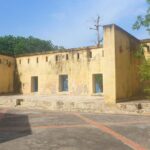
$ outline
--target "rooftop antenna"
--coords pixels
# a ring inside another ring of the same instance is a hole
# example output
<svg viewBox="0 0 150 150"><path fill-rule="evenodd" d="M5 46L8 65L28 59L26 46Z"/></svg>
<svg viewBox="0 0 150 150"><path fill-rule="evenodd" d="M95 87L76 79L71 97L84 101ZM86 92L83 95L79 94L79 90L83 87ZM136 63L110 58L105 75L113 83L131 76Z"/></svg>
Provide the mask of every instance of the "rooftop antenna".
<svg viewBox="0 0 150 150"><path fill-rule="evenodd" d="M100 23L100 17L99 15L95 21L94 28L90 28L90 30L95 30L97 33L97 47L100 47L101 40L100 37L100 27L102 27L102 25Z"/></svg>

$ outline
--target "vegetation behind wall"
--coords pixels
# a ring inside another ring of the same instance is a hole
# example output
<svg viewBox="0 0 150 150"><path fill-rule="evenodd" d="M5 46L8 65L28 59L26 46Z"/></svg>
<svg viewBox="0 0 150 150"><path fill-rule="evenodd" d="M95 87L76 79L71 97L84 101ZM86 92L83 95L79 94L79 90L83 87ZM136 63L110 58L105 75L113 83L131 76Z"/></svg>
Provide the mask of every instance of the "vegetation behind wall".
<svg viewBox="0 0 150 150"><path fill-rule="evenodd" d="M58 47L60 46L53 45L51 41L47 41L36 38L31 36L27 37L28 38L22 37L21 36L15 37L10 35L8 36L0 37L0 53L2 54L11 55L15 55L29 53L39 52L55 50L58 49L56 50L65 49L62 47Z"/></svg>
<svg viewBox="0 0 150 150"><path fill-rule="evenodd" d="M148 60L144 58L144 60L140 66L139 65L140 73L139 71L141 78L141 80L143 84L143 89L145 94L149 96L150 99L150 60ZM147 4L147 10L146 10L144 15L140 15L138 16L136 21L133 26L134 31L135 30L139 30L141 28L145 28L148 33L150 34L150 0L146 0ZM144 53L144 49L145 45L142 44L141 47L136 55L139 57L143 57Z"/></svg>
<svg viewBox="0 0 150 150"><path fill-rule="evenodd" d="M146 60L144 60L142 64L139 66L140 72L139 71L141 78L142 83L143 81L143 83L144 88L143 86L144 91L145 95L146 93L146 97L147 95L149 99L150 97L150 59Z"/></svg>

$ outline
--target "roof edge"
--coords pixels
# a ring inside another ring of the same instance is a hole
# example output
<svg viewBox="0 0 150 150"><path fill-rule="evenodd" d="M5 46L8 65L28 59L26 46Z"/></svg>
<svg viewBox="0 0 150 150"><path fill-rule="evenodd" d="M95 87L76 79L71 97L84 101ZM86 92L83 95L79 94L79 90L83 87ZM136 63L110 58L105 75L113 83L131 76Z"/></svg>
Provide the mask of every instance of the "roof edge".
<svg viewBox="0 0 150 150"><path fill-rule="evenodd" d="M108 27L112 27L113 26L123 32L129 36L133 39L139 42L140 42L140 40L128 32L127 31L116 24L107 24L109 25L104 25L103 28Z"/></svg>
<svg viewBox="0 0 150 150"><path fill-rule="evenodd" d="M10 57L16 58L14 57L16 56L8 54L0 53L0 55Z"/></svg>
<svg viewBox="0 0 150 150"><path fill-rule="evenodd" d="M69 49L59 50L45 51L38 52L32 53L28 53L15 55L15 57L23 57L28 56L39 55L43 55L57 53L63 53L68 52L79 51L83 50L98 49L103 47L101 46L102 47L93 46L89 46L87 47L73 48Z"/></svg>
<svg viewBox="0 0 150 150"><path fill-rule="evenodd" d="M150 39L143 39L142 38L141 43L150 43Z"/></svg>

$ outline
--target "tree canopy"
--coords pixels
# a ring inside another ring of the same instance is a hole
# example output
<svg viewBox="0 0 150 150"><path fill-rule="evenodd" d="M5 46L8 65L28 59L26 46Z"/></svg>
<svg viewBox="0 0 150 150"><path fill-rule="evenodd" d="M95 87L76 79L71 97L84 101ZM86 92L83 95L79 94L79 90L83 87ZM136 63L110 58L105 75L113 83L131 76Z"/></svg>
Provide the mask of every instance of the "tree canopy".
<svg viewBox="0 0 150 150"><path fill-rule="evenodd" d="M141 80L144 81L148 81L149 80L150 82L150 59L148 59L148 60L143 62L139 68L140 70L140 72L139 72L141 76Z"/></svg>
<svg viewBox="0 0 150 150"><path fill-rule="evenodd" d="M137 30L141 28L141 27L145 27L146 29L149 33L150 35L150 0L146 0L148 5L148 8L145 15L141 16L143 15L140 15L138 16L136 21L133 26L133 29L137 29Z"/></svg>
<svg viewBox="0 0 150 150"><path fill-rule="evenodd" d="M150 59L146 60L145 58L139 67L139 72L141 79L141 80L144 84L144 89L143 89L145 94L148 96L149 96L148 98L150 98L150 87L149 82L150 84ZM142 27L144 27L148 32L150 35L150 0L146 0L148 5L148 7L145 15L141 16L143 15L140 15L138 16L136 21L134 25L133 24L133 29L139 30ZM136 55L138 57L142 58L144 55L144 46L146 45L141 44L140 48Z"/></svg>
<svg viewBox="0 0 150 150"><path fill-rule="evenodd" d="M55 50L64 49L63 47L58 47L60 46L53 45L51 41L47 41L43 40L30 36L26 38L24 37L19 36L17 37L10 35L8 36L6 36L0 37L0 53L5 54L11 55L15 55L29 53L39 52Z"/></svg>

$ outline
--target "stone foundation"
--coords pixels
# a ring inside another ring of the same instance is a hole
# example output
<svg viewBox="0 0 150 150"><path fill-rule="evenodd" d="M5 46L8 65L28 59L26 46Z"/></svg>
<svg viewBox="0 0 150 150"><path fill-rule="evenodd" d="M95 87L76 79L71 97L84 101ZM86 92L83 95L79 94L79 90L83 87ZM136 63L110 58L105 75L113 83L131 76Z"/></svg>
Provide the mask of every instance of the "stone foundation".
<svg viewBox="0 0 150 150"><path fill-rule="evenodd" d="M125 114L150 114L150 100L137 101L121 103L116 104L112 105L106 105L104 102L104 98L100 96L52 96L40 95L42 96L34 95L16 95L12 96L0 96L0 107L17 108L21 108L38 109L42 109L51 111L55 111L60 112L58 111L65 112L79 112L98 113L106 113Z"/></svg>

